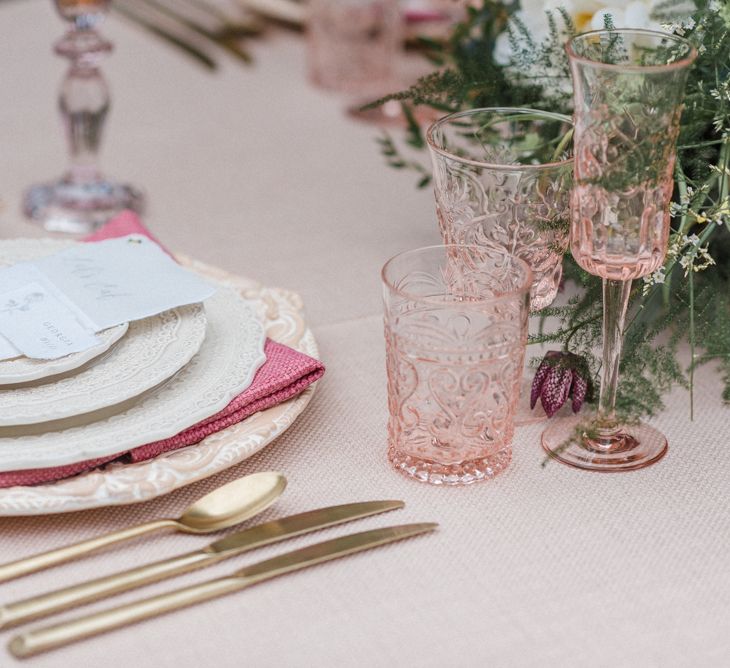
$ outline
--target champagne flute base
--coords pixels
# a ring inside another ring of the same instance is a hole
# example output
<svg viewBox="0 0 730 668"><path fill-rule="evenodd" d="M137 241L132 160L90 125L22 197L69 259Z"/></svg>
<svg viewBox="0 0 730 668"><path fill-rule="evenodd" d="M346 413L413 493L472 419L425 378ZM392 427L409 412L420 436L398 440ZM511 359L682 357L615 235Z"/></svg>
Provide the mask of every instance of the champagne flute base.
<svg viewBox="0 0 730 668"><path fill-rule="evenodd" d="M557 420L542 433L542 446L550 457L562 463L579 469L603 472L621 472L640 469L658 462L667 453L668 445L666 437L656 429L643 423L621 425L620 429L609 437L596 436L591 428L592 420L584 416L578 416Z"/></svg>
<svg viewBox="0 0 730 668"><path fill-rule="evenodd" d="M97 229L121 211L127 209L142 213L145 199L141 191L130 185L101 180L80 184L62 178L55 182L40 184L29 188L25 195L23 203L23 212L31 221L42 225L47 231L74 234L87 234Z"/></svg>

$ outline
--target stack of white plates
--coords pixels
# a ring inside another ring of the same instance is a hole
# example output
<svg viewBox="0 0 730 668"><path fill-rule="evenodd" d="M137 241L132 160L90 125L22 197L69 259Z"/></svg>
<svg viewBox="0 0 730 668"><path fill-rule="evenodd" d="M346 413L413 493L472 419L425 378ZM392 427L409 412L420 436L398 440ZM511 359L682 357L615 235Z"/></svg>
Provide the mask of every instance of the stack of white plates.
<svg viewBox="0 0 730 668"><path fill-rule="evenodd" d="M101 343L93 349L49 361L20 358L0 362L0 472L59 467L126 452L133 448L173 436L218 412L250 385L256 372L265 360L264 345L267 334L316 356L316 347L298 312L299 300L289 293L268 291L254 284L188 261L192 268L220 284L218 292L204 303L173 309L149 318L112 328L100 333ZM0 490L0 515L29 514L65 511L146 500L230 466L256 451L283 430L269 424L268 440L257 437L245 448L229 448L226 433L215 434L198 445L139 464L117 464L52 484ZM0 242L0 266L55 253L74 242L20 239ZM223 444L223 460L200 465L196 471L185 465L193 449L204 450L216 441Z"/></svg>

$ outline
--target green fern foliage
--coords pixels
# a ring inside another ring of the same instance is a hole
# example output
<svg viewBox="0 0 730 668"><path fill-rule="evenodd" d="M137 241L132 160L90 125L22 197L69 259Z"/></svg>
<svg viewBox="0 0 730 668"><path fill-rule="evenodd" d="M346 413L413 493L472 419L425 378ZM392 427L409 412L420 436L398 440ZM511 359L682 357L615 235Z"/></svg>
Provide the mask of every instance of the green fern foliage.
<svg viewBox="0 0 730 668"><path fill-rule="evenodd" d="M723 400L730 403L730 4L725 0L666 0L657 7L655 18L666 24L665 28L690 40L699 52L689 78L679 140L672 228L666 263L657 273L634 283L626 326L617 407L628 419L654 414L664 407L664 397L674 385L692 390L695 368L709 364L718 370L723 381ZM482 0L443 43L428 42L427 54L437 69L408 89L377 101L399 100L409 122L404 140L411 149L425 149L423 130L417 122L419 106L445 113L470 108L493 106L523 106L571 113L571 83L564 43L577 29L566 10L548 12L548 36L539 42L515 14L519 4ZM535 316L540 320L539 332L530 342L548 344L584 356L595 384L599 380L602 331L601 281L580 269L568 254L564 261L564 277L577 288L564 304L547 307ZM380 139L382 153L391 167L415 170L420 187L428 185L430 170L415 159L402 157L399 142L388 136ZM495 48L499 35L506 31L511 53L509 62L497 62ZM690 363L680 363L679 347L690 345ZM606 17L606 28L613 28L611 16Z"/></svg>

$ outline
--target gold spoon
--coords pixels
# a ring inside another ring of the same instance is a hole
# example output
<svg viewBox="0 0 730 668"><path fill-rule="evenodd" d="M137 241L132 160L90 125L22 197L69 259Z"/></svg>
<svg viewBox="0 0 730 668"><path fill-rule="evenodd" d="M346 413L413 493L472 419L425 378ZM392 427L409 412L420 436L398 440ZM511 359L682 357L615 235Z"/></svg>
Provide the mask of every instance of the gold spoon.
<svg viewBox="0 0 730 668"><path fill-rule="evenodd" d="M191 534L206 534L236 525L256 515L274 503L286 488L286 479L282 473L270 471L252 474L219 487L190 505L177 519L160 519L104 535L64 547L5 564L0 566L0 583L50 567L124 541L165 529Z"/></svg>

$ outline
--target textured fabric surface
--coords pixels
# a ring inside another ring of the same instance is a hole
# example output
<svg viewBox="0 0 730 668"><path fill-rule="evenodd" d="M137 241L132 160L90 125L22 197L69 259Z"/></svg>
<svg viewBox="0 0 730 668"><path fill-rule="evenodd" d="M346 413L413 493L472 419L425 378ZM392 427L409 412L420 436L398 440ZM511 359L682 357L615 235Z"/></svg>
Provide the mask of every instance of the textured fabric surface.
<svg viewBox="0 0 730 668"><path fill-rule="evenodd" d="M104 146L105 169L146 186L152 204L146 222L170 248L269 284L288 287L302 293L327 371L308 409L282 437L247 461L223 473L149 503L43 518L0 519L0 560L8 560L158 517L177 515L191 501L219 485L251 472L276 468L290 481L283 497L257 521L335 503L380 498L402 498L407 506L402 510L260 550L210 568L117 597L115 604L216 577L277 553L351 531L404 522L437 520L439 532L318 567L20 663L1 648L14 631L0 633L0 666L43 668L282 668L497 667L501 668L726 667L730 656L730 499L730 413L719 402L720 383L708 367L698 372L694 422L690 422L687 393L678 389L654 423L669 436L670 453L655 467L621 475L590 474L552 463L543 468L539 424L517 430L512 465L496 480L460 489L428 487L399 476L387 464L385 375L378 271L384 260L400 250L439 241L431 192L415 190L411 175L384 168L373 140L378 131L346 118L342 100L308 87L303 68L304 44L300 37L274 33L255 47L256 64L248 69L227 60L215 76L207 73L113 16L103 29L118 46L104 66L116 97ZM39 234L16 213L22 187L61 171L65 160L52 99L64 66L48 50L64 29L46 1L29 0L0 6L0 19L7 28L0 43L0 79L9 101L0 107L3 160L0 164L0 192L7 205L0 218L4 236ZM173 534L153 537L0 586L2 603L204 546L209 538ZM108 607L104 601L83 611Z"/></svg>

